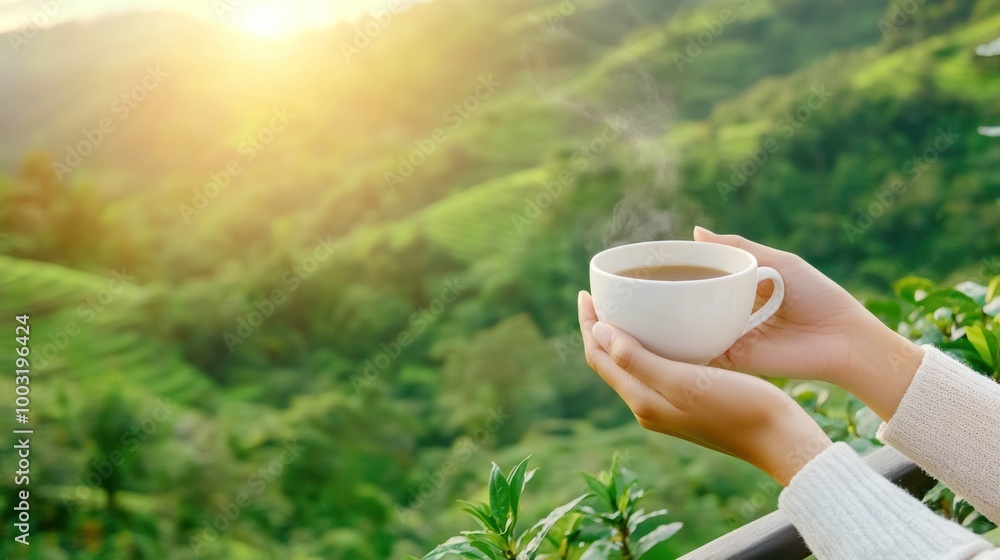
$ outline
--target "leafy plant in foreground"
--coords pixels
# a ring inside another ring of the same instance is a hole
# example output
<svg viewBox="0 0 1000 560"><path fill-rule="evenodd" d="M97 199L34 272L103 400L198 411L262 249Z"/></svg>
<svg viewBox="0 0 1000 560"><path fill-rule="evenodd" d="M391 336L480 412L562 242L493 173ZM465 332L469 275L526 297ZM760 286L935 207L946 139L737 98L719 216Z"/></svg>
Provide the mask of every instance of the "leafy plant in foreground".
<svg viewBox="0 0 1000 560"><path fill-rule="evenodd" d="M489 483L489 503L462 501L464 510L476 520L481 529L474 531L465 531L442 544L424 556L422 560L436 560L454 557L484 560L637 560L656 545L674 535L681 527L682 523L673 523L656 528L639 538L638 533L649 521L667 514L666 509L647 513L635 504L645 495L645 491L637 487L635 475L620 465L620 456L616 453L610 470L599 473L596 477L584 474L584 478L594 493L582 495L555 509L518 536L515 529L518 521L522 492L536 470L527 471L528 458L524 459L505 476L496 464L492 465ZM593 496L602 510L579 505L586 499Z"/></svg>
<svg viewBox="0 0 1000 560"><path fill-rule="evenodd" d="M592 543L580 560L590 560L614 558L624 560L636 560L640 558L656 545L670 538L683 526L678 522L658 526L641 537L637 536L642 528L648 522L668 514L666 508L649 512L637 507L637 502L644 497L646 491L636 486L636 477L628 468L619 465L620 455L615 453L610 470L601 472L597 477L584 474L584 478L605 511L600 512L588 507L581 508L586 517L607 528L607 534Z"/></svg>

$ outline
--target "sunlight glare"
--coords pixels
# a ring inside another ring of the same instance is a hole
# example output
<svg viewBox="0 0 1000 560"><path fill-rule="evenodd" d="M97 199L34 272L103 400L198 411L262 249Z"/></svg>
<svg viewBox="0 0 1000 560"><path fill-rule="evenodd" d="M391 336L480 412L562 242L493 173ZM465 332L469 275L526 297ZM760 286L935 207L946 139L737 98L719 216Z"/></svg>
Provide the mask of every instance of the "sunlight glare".
<svg viewBox="0 0 1000 560"><path fill-rule="evenodd" d="M237 28L251 35L266 38L276 38L290 35L302 29L301 22L297 21L294 12L294 3L288 3L272 2L270 3L260 3L247 7L234 22Z"/></svg>

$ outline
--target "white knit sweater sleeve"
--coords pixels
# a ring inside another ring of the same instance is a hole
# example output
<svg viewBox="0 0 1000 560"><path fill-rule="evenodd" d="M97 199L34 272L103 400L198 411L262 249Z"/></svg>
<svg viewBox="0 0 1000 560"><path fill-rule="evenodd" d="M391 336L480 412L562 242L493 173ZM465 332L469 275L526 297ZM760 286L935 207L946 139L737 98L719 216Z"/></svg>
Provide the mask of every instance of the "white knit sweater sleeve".
<svg viewBox="0 0 1000 560"><path fill-rule="evenodd" d="M869 468L846 443L836 443L816 456L797 473L779 497L779 507L796 528L818 560L851 560L868 559L891 560L1000 560L1000 550L994 550L991 544L957 524L939 517L914 498Z"/></svg>
<svg viewBox="0 0 1000 560"><path fill-rule="evenodd" d="M1000 385L978 374L930 345L926 345L924 358L892 418L879 429L878 438L897 449L974 506L978 511L996 523L1000 523Z"/></svg>

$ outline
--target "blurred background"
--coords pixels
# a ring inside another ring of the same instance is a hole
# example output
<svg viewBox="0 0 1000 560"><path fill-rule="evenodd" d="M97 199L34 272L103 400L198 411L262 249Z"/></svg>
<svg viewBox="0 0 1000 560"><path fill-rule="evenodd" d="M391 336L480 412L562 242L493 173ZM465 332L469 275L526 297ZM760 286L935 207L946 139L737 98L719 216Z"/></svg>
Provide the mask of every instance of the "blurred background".
<svg viewBox="0 0 1000 560"><path fill-rule="evenodd" d="M490 460L508 469L529 454L539 470L521 501L534 519L586 489L578 473L606 468L616 450L652 493L647 507L665 507L685 528L646 558L673 558L774 509L778 490L765 475L733 459L640 429L621 400L584 364L576 322L576 293L587 286L587 261L595 251L630 241L689 237L694 224L743 235L800 254L861 298L887 295L894 281L913 272L943 283L959 277L984 281L1000 271L1000 143L986 126L1000 124L1000 58L990 44L1000 33L998 0L897 1L715 0L290 1L216 0L195 1L1 0L0 5L0 328L0 364L15 363L15 315L31 316L31 547L14 543L15 465L15 376L0 377L4 445L0 449L0 556L7 558L199 558L378 559L420 555L472 523L455 499L484 499Z"/></svg>

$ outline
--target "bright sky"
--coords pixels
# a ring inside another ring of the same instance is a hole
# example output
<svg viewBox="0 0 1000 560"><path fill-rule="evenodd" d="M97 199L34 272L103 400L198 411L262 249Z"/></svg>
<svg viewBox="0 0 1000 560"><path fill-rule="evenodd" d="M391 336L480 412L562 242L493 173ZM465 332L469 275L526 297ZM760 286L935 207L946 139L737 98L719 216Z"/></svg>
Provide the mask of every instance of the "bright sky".
<svg viewBox="0 0 1000 560"><path fill-rule="evenodd" d="M253 34L263 36L280 36L311 28L320 28L342 19L354 19L368 12L385 10L390 0L0 0L0 32L29 27L48 27L70 20L85 20L109 14L133 11L165 9L185 12L208 20L226 24Z"/></svg>

